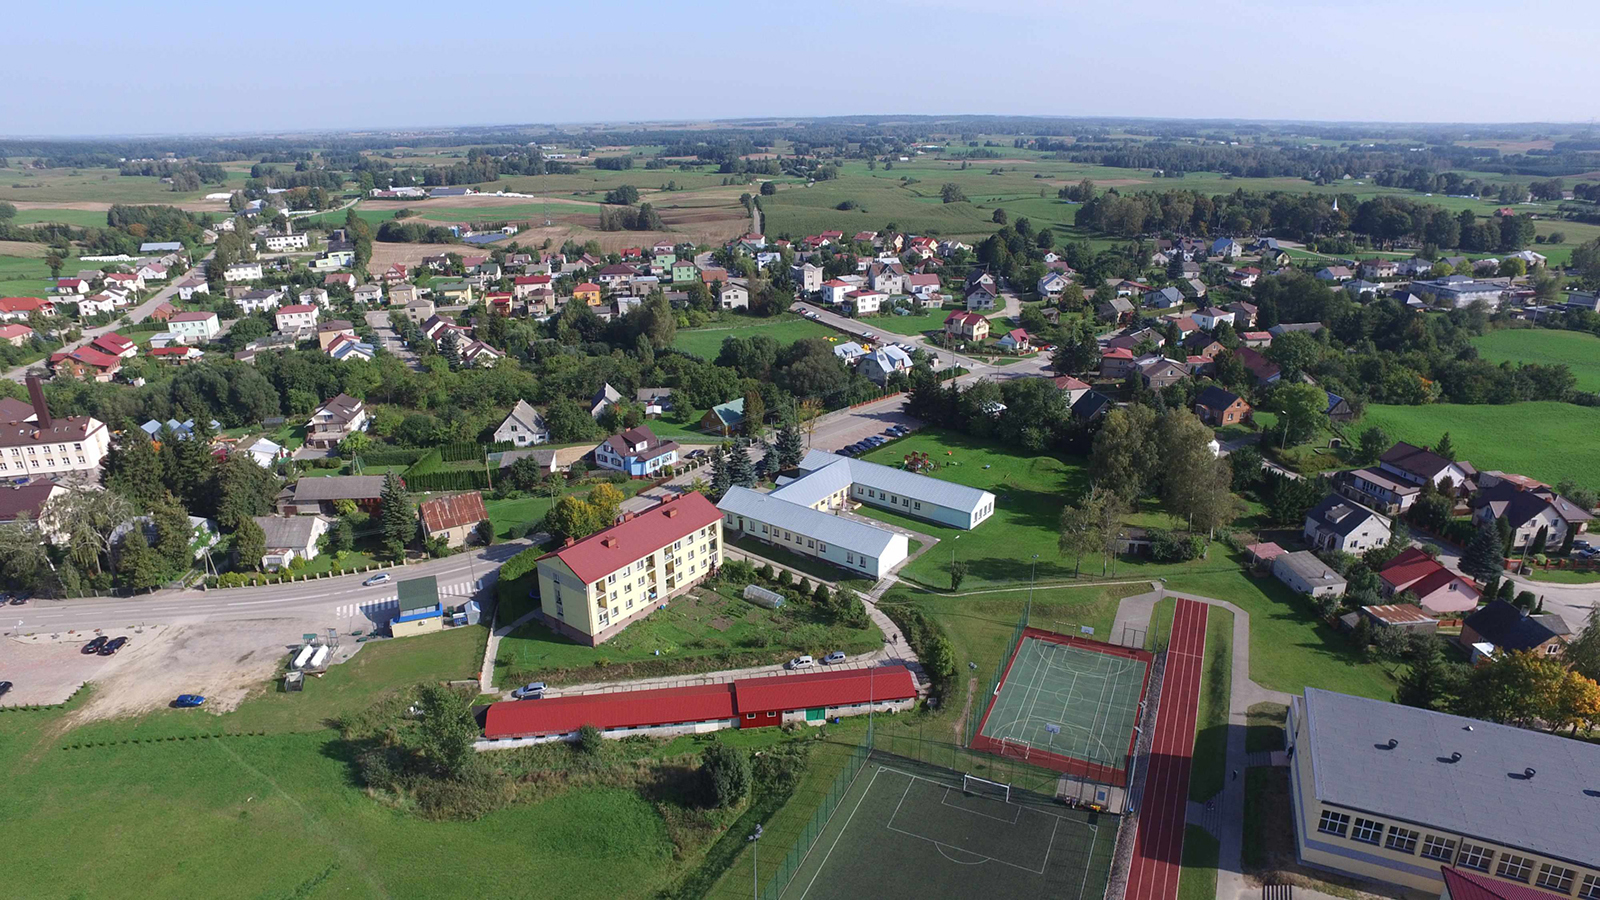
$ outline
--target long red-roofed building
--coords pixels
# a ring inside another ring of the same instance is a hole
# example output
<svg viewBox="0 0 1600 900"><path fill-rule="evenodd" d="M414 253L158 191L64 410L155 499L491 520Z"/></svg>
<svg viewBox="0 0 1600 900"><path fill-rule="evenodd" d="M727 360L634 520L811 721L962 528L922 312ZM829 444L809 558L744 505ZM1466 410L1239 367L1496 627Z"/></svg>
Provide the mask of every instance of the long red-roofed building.
<svg viewBox="0 0 1600 900"><path fill-rule="evenodd" d="M712 574L722 561L721 512L700 493L686 493L638 515L624 514L623 522L541 557L537 564L542 618L548 627L576 641L594 646L609 639L633 622L665 604L666 600Z"/></svg>
<svg viewBox="0 0 1600 900"><path fill-rule="evenodd" d="M741 679L729 683L580 695L496 703L488 706L484 721L485 737L492 741L544 741L573 739L583 725L594 725L607 737L668 736L726 729L777 726L793 721L819 725L834 717L911 709L918 695L915 678L903 664L860 669L833 669L812 673Z"/></svg>

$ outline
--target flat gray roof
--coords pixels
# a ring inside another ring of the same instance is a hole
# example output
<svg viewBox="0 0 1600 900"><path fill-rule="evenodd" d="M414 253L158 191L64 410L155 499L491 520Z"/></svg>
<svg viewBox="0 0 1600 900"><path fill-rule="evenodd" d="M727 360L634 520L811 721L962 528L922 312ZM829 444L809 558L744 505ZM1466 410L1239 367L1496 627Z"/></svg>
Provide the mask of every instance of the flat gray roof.
<svg viewBox="0 0 1600 900"><path fill-rule="evenodd" d="M839 468L849 483L859 484L915 500L971 514L994 500L994 495L989 492L963 485L890 467L817 450L810 450L798 466L802 472L810 473L825 469ZM809 475L785 490L792 490L814 476Z"/></svg>
<svg viewBox="0 0 1600 900"><path fill-rule="evenodd" d="M1543 733L1307 687L1304 692L1304 712L1315 774L1315 794L1322 802L1527 850L1587 866L1600 866L1600 745Z"/></svg>
<svg viewBox="0 0 1600 900"><path fill-rule="evenodd" d="M720 511L743 516L874 558L880 557L898 535L888 530L820 511L747 488L732 486L717 505Z"/></svg>

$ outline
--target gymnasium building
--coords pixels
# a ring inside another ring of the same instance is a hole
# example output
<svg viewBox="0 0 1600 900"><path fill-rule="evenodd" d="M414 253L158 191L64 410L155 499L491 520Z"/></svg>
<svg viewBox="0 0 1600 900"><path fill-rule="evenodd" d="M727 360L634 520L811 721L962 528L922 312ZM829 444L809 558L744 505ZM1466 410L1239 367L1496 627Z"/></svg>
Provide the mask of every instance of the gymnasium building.
<svg viewBox="0 0 1600 900"><path fill-rule="evenodd" d="M1600 900L1600 747L1589 742L1307 687L1292 703L1286 723L1297 853L1302 862L1339 873L1439 893L1445 888L1443 866L1467 873L1473 881L1495 882L1583 900Z"/></svg>

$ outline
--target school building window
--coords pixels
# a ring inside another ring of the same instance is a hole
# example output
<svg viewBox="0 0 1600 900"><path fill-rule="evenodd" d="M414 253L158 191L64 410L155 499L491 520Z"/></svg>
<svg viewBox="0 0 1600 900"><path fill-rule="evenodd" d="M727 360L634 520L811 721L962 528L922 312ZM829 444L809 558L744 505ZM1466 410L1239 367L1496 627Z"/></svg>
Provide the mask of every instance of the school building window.
<svg viewBox="0 0 1600 900"><path fill-rule="evenodd" d="M1495 873L1500 877L1523 882L1527 881L1532 870L1532 860L1513 854L1503 855Z"/></svg>
<svg viewBox="0 0 1600 900"><path fill-rule="evenodd" d="M1432 835L1424 837L1421 855L1426 858L1448 862L1454 857L1455 841Z"/></svg>
<svg viewBox="0 0 1600 900"><path fill-rule="evenodd" d="M1463 843L1457 865L1461 867L1487 872L1493 859L1494 853L1489 848Z"/></svg>
<svg viewBox="0 0 1600 900"><path fill-rule="evenodd" d="M1389 832L1385 845L1387 849L1401 853L1410 854L1415 852L1420 832L1393 827Z"/></svg>
<svg viewBox="0 0 1600 900"><path fill-rule="evenodd" d="M1551 864L1543 864L1540 869L1536 883L1538 887L1564 894L1569 893L1576 874L1574 870Z"/></svg>
<svg viewBox="0 0 1600 900"><path fill-rule="evenodd" d="M1583 900L1600 900L1600 876L1586 875L1579 890L1578 895Z"/></svg>
<svg viewBox="0 0 1600 900"><path fill-rule="evenodd" d="M1351 836L1352 840L1378 845L1384 829L1382 825L1374 821L1358 817L1355 821Z"/></svg>
<svg viewBox="0 0 1600 900"><path fill-rule="evenodd" d="M1325 809L1321 814L1319 825L1319 832L1342 836L1346 834L1349 826L1350 816Z"/></svg>

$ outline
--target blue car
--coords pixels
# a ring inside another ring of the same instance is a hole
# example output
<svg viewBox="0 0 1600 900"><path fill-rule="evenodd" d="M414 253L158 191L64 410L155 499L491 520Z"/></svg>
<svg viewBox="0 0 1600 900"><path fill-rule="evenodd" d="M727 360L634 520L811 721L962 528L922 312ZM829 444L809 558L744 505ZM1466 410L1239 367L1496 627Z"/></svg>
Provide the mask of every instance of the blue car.
<svg viewBox="0 0 1600 900"><path fill-rule="evenodd" d="M202 706L206 699L204 696L192 694L184 694L178 696L174 702L174 706L178 708L193 708Z"/></svg>

